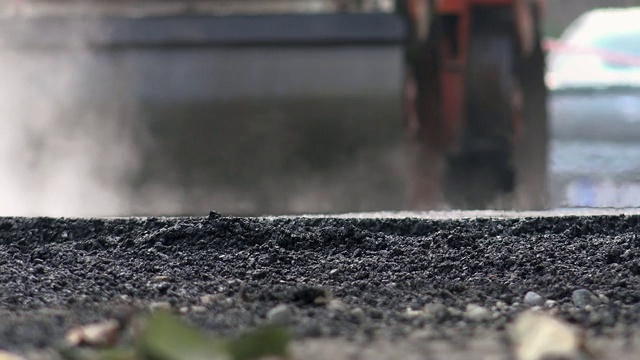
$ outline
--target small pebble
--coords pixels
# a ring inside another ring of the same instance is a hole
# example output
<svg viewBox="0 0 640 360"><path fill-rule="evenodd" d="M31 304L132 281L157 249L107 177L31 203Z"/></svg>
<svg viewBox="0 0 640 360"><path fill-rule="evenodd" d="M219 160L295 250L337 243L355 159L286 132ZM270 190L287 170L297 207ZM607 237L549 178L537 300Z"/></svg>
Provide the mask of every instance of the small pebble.
<svg viewBox="0 0 640 360"><path fill-rule="evenodd" d="M149 305L149 307L151 311L166 310L170 310L172 307L170 303L168 302L154 302Z"/></svg>
<svg viewBox="0 0 640 360"><path fill-rule="evenodd" d="M596 306L600 304L600 299L597 297L590 291L586 289L577 289L572 294L572 298L574 305L578 308L583 308L588 305L591 305L592 307Z"/></svg>
<svg viewBox="0 0 640 360"><path fill-rule="evenodd" d="M337 299L333 299L327 304L327 308L332 310L339 311L343 311L347 309L347 305L343 302Z"/></svg>
<svg viewBox="0 0 640 360"><path fill-rule="evenodd" d="M164 282L169 281L171 280L169 276L165 275L159 275L161 276L156 276L151 280L154 282Z"/></svg>
<svg viewBox="0 0 640 360"><path fill-rule="evenodd" d="M544 305L545 307L545 308L549 309L553 308L557 305L557 301L553 300L546 300Z"/></svg>
<svg viewBox="0 0 640 360"><path fill-rule="evenodd" d="M409 308L407 308L405 313L404 314L405 317L410 319L415 318L421 317L425 315L425 313L424 312L420 310L416 310Z"/></svg>
<svg viewBox="0 0 640 360"><path fill-rule="evenodd" d="M438 303L431 304L426 304L423 310L423 314L426 318L431 319L438 321L444 320L450 313L446 306L442 304Z"/></svg>
<svg viewBox="0 0 640 360"><path fill-rule="evenodd" d="M195 313L203 313L207 311L207 308L204 306L203 306L196 305L191 307L191 311Z"/></svg>
<svg viewBox="0 0 640 360"><path fill-rule="evenodd" d="M606 304L610 303L609 302L609 300L607 296L603 294L599 294L598 297L601 302L601 303Z"/></svg>
<svg viewBox="0 0 640 360"><path fill-rule="evenodd" d="M358 307L351 310L351 314L357 319L358 323L362 324L366 322L366 315L363 309Z"/></svg>
<svg viewBox="0 0 640 360"><path fill-rule="evenodd" d="M523 302L530 307L537 306L541 306L543 305L545 301L542 296L535 292L531 291L530 291L525 294Z"/></svg>
<svg viewBox="0 0 640 360"><path fill-rule="evenodd" d="M469 319L475 321L482 321L487 320L491 318L491 312L487 309L481 306L474 304L467 304L466 309L465 316Z"/></svg>
<svg viewBox="0 0 640 360"><path fill-rule="evenodd" d="M185 306L179 308L179 313L182 314L187 314L189 311L189 307Z"/></svg>
<svg viewBox="0 0 640 360"><path fill-rule="evenodd" d="M208 294L200 297L200 299L201 303L205 305L209 305L216 302L220 300L222 296L219 294Z"/></svg>
<svg viewBox="0 0 640 360"><path fill-rule="evenodd" d="M455 317L463 315L463 311L454 307L449 307L445 310L447 310L448 315Z"/></svg>
<svg viewBox="0 0 640 360"><path fill-rule="evenodd" d="M267 314L267 318L270 323L274 325L279 325L283 326L291 323L293 319L293 314L291 309L287 305L281 304L269 310Z"/></svg>

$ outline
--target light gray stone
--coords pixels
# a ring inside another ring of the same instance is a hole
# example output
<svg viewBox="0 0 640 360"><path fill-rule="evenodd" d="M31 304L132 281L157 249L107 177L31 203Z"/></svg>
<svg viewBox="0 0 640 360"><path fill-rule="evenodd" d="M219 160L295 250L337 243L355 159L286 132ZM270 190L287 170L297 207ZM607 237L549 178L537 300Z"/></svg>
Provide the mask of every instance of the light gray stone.
<svg viewBox="0 0 640 360"><path fill-rule="evenodd" d="M267 316L269 322L274 325L278 325L282 326L289 325L293 320L293 313L289 306L282 304L275 307L268 311Z"/></svg>
<svg viewBox="0 0 640 360"><path fill-rule="evenodd" d="M532 291L530 291L525 294L523 301L525 304L531 307L544 305L545 301L543 297L537 293Z"/></svg>
<svg viewBox="0 0 640 360"><path fill-rule="evenodd" d="M600 299L596 296L590 291L586 289L577 289L572 294L572 300L575 306L580 309L584 308L588 305L594 307L600 304Z"/></svg>

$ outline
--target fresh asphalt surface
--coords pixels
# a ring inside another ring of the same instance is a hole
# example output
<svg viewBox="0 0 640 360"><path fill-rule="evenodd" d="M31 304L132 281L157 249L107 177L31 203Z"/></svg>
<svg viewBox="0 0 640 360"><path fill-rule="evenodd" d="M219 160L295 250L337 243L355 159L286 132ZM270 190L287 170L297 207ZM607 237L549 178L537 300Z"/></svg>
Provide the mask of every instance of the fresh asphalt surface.
<svg viewBox="0 0 640 360"><path fill-rule="evenodd" d="M635 210L585 211L570 210L553 213L412 213L362 214L322 217L233 218L214 213L200 218L52 219L48 218L0 218L0 349L22 352L57 346L72 326L115 316L126 308L145 310L157 302L169 302L175 310L182 309L189 321L216 334L231 335L267 322L268 311L281 304L288 305L289 315L285 318L298 340L325 339L349 342L364 338L396 342L430 330L433 337L463 343L483 329L500 334L515 315L527 309L522 297L530 290L557 302L558 315L595 336L625 340L626 351L639 352L632 340L640 330L640 215ZM572 302L572 292L583 287L608 300L594 306L593 312L577 309ZM418 309L440 302L450 309L432 318L407 317L407 308ZM477 304L493 311L490 319L474 320L461 315L468 304ZM318 298L330 296L339 301L315 303Z"/></svg>

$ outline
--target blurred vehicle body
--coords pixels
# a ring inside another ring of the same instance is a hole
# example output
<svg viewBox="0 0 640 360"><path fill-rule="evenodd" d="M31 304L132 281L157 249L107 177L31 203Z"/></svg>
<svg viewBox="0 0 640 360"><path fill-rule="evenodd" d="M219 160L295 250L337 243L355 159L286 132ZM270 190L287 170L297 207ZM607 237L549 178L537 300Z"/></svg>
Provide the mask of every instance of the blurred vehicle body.
<svg viewBox="0 0 640 360"><path fill-rule="evenodd" d="M623 8L621 9L598 9L587 12L570 25L559 40L550 44L549 61L547 80L552 96L550 105L553 116L552 131L554 138L580 138L592 140L627 141L639 141L640 132L640 8Z"/></svg>
<svg viewBox="0 0 640 360"><path fill-rule="evenodd" d="M0 22L0 69L8 69L0 86L7 113L35 119L39 108L59 128L64 139L72 132L103 133L105 124L114 124L117 141L128 140L116 148L132 148L125 167L119 158L109 162L112 140L97 148L98 165L116 163L102 172L123 172L114 180L124 184L131 213L201 213L210 209L241 214L363 211L406 208L404 192L409 182L411 208L434 209L446 202L457 208L494 208L496 199L519 193L519 199L505 201L503 206L528 209L544 207L546 179L546 107L540 32L542 0L415 0L408 1L264 0L135 0L25 0ZM412 173L406 174L403 129L419 144ZM46 130L33 141L45 153L54 153L47 144ZM159 198L173 205L170 209L154 205Z"/></svg>
<svg viewBox="0 0 640 360"><path fill-rule="evenodd" d="M558 40L549 40L548 45L548 71L546 79L550 92L551 131L553 142L553 156L552 169L556 191L556 198L563 201L556 206L637 206L640 202L640 195L637 184L640 179L640 7L596 9L586 12L572 23Z"/></svg>

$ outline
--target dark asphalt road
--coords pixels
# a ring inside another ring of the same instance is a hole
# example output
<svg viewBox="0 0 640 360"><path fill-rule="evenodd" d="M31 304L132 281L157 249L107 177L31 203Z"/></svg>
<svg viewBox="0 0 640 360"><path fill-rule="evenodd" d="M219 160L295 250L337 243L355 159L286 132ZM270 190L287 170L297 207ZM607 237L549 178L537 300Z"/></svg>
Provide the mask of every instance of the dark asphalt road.
<svg viewBox="0 0 640 360"><path fill-rule="evenodd" d="M363 334L380 339L400 339L428 328L443 336L464 339L487 327L500 333L515 315L526 309L521 299L530 290L557 302L558 316L598 336L612 334L620 339L634 337L640 330L640 215L484 219L338 218L229 218L215 214L200 218L61 219L35 218L0 218L0 348L16 351L47 347L59 343L70 326L118 314L123 305L146 309L153 302L170 302L175 309L205 306L184 315L194 323L215 333L230 334L264 323L269 310L279 304L289 304L292 314L292 326L297 339L324 338L355 339ZM407 308L420 309L433 302L464 311L469 303L495 310L492 318L477 322L451 310L433 318L408 318ZM608 300L590 311L577 309L571 301L572 291L583 287ZM326 305L313 303L325 291L340 301ZM204 304L201 297L212 294Z"/></svg>

